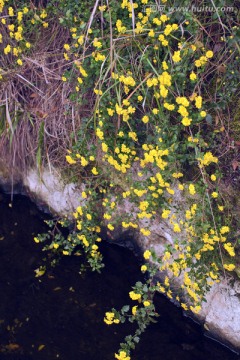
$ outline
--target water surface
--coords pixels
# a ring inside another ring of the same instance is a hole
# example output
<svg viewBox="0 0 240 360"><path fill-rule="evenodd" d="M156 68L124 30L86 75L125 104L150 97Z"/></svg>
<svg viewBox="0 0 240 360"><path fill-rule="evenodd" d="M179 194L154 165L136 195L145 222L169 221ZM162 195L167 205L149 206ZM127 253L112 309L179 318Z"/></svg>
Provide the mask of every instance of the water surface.
<svg viewBox="0 0 240 360"><path fill-rule="evenodd" d="M9 195L0 194L0 359L5 360L107 360L114 359L114 353L118 350L119 344L133 329L131 324L115 325L108 326L103 322L104 314L113 307L119 308L130 301L128 294L135 282L142 277L139 267L139 261L129 250L105 243L101 247L106 265L101 274L89 272L79 275L80 257L65 257L58 267L50 269L45 276L36 279L34 270L42 264L42 258L48 254L42 252L41 247L32 240L34 236L47 230L43 220L48 216L39 211L33 203L25 197L16 195L11 205ZM132 360L236 360L240 357L219 344L205 337L200 326L183 316L182 312L165 298L159 295L155 300L160 316L156 324L152 324L144 334L132 356Z"/></svg>

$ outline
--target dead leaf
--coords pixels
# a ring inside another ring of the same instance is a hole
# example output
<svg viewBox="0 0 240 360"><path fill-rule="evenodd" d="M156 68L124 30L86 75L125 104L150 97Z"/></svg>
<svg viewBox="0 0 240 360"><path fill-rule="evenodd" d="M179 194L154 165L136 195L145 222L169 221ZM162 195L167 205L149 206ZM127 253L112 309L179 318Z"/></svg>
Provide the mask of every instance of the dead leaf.
<svg viewBox="0 0 240 360"><path fill-rule="evenodd" d="M239 167L239 163L235 158L232 162L232 166L234 171L237 171L235 170Z"/></svg>
<svg viewBox="0 0 240 360"><path fill-rule="evenodd" d="M20 346L18 344L14 343L11 343L5 346L6 350L11 351L16 351L20 349Z"/></svg>
<svg viewBox="0 0 240 360"><path fill-rule="evenodd" d="M41 344L43 345L39 345L38 350L39 351L43 350L45 346L46 345Z"/></svg>
<svg viewBox="0 0 240 360"><path fill-rule="evenodd" d="M51 275L46 276L50 279L54 279L55 277L52 275Z"/></svg>

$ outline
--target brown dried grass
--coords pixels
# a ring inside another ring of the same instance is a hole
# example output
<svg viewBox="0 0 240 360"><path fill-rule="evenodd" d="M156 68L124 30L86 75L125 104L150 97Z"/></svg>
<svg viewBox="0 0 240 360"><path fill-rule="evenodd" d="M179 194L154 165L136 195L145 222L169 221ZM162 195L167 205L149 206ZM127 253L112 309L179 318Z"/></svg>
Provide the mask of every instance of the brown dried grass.
<svg viewBox="0 0 240 360"><path fill-rule="evenodd" d="M13 68L3 75L3 80L0 87L0 113L1 117L0 124L1 131L0 135L0 156L10 166L23 172L29 167L39 165L43 166L50 165L61 168L65 161L66 150L72 146L76 138L76 134L81 125L81 118L89 116L93 107L92 100L88 97L88 106L84 107L68 99L73 87L67 82L63 82L61 78L64 71L70 64L63 58L63 45L69 41L69 33L58 24L54 24L47 29L43 29L40 33L35 35L34 44L31 55L23 57L24 63L22 67L14 68L6 62L10 60L3 54L0 59L2 68ZM41 140L41 129L45 129Z"/></svg>

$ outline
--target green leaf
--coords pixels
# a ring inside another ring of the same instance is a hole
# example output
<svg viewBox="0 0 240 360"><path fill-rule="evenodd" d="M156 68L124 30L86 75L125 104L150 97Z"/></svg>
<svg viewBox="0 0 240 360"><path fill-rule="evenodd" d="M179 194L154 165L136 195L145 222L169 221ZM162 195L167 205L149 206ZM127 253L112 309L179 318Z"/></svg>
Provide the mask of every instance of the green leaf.
<svg viewBox="0 0 240 360"><path fill-rule="evenodd" d="M121 312L124 313L129 311L130 307L129 305L126 305L122 307Z"/></svg>

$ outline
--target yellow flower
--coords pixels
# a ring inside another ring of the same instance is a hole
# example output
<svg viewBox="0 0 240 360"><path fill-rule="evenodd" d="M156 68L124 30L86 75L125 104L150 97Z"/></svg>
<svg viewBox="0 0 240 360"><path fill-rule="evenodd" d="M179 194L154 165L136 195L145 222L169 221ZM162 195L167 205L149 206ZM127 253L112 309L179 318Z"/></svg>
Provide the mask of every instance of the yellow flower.
<svg viewBox="0 0 240 360"><path fill-rule="evenodd" d="M141 267L141 271L144 272L148 271L147 270L147 266L146 265L142 265Z"/></svg>
<svg viewBox="0 0 240 360"><path fill-rule="evenodd" d="M69 255L69 251L65 250L63 250L63 255Z"/></svg>
<svg viewBox="0 0 240 360"><path fill-rule="evenodd" d="M104 143L102 143L102 150L103 152L107 152L108 150L108 145Z"/></svg>
<svg viewBox="0 0 240 360"><path fill-rule="evenodd" d="M11 45L8 44L4 49L4 54L6 55L11 52Z"/></svg>
<svg viewBox="0 0 240 360"><path fill-rule="evenodd" d="M143 304L146 308L147 307L151 305L151 302L146 300L146 301L143 302Z"/></svg>
<svg viewBox="0 0 240 360"><path fill-rule="evenodd" d="M181 61L180 51L175 51L172 57L173 61L176 62L176 63Z"/></svg>
<svg viewBox="0 0 240 360"><path fill-rule="evenodd" d="M113 231L114 230L114 226L112 224L108 224L107 226L109 230Z"/></svg>
<svg viewBox="0 0 240 360"><path fill-rule="evenodd" d="M133 306L132 309L132 315L134 315L134 317L137 311L138 306Z"/></svg>
<svg viewBox="0 0 240 360"><path fill-rule="evenodd" d="M214 53L210 50L206 52L206 57L208 58L212 58L214 54L212 54Z"/></svg>
<svg viewBox="0 0 240 360"><path fill-rule="evenodd" d="M203 159L199 159L198 157L198 159L200 163L200 167L202 167L204 165L208 166L209 164L213 162L216 163L218 162L218 158L213 156L214 155L210 152L206 152L203 157Z"/></svg>
<svg viewBox="0 0 240 360"><path fill-rule="evenodd" d="M227 251L229 255L233 257L235 256L235 252L233 247L231 243L229 242L227 243L225 243L224 246L225 250Z"/></svg>
<svg viewBox="0 0 240 360"><path fill-rule="evenodd" d="M23 63L21 59L17 59L17 64L20 66L22 66Z"/></svg>
<svg viewBox="0 0 240 360"><path fill-rule="evenodd" d="M213 173L210 178L211 178L212 181L216 181L217 178L216 177Z"/></svg>
<svg viewBox="0 0 240 360"><path fill-rule="evenodd" d="M202 106L202 97L201 96L197 96L195 99L195 104L196 108L200 109Z"/></svg>
<svg viewBox="0 0 240 360"><path fill-rule="evenodd" d="M116 354L115 352L115 358L119 360L130 360L130 356L127 356L127 353L124 351L120 351L119 354Z"/></svg>
<svg viewBox="0 0 240 360"><path fill-rule="evenodd" d="M54 249L58 249L59 248L59 244L55 243L54 242L53 247Z"/></svg>
<svg viewBox="0 0 240 360"><path fill-rule="evenodd" d="M98 172L95 166L94 168L91 169L93 170L91 170L94 175L98 175Z"/></svg>
<svg viewBox="0 0 240 360"><path fill-rule="evenodd" d="M76 160L75 160L69 155L66 156L66 161L70 164L75 164L76 162Z"/></svg>
<svg viewBox="0 0 240 360"><path fill-rule="evenodd" d="M98 10L102 12L106 10L106 5L101 6L97 7L100 9Z"/></svg>
<svg viewBox="0 0 240 360"><path fill-rule="evenodd" d="M88 220L92 220L92 218L91 214L88 214L87 212L86 216Z"/></svg>
<svg viewBox="0 0 240 360"><path fill-rule="evenodd" d="M40 242L38 238L36 237L34 237L34 241L37 243L39 243Z"/></svg>
<svg viewBox="0 0 240 360"><path fill-rule="evenodd" d="M130 291L132 292L129 292L129 297L133 300L140 300L141 298L141 294L135 293L134 291Z"/></svg>
<svg viewBox="0 0 240 360"><path fill-rule="evenodd" d="M214 198L217 198L218 197L218 193L216 192L214 192L210 195Z"/></svg>
<svg viewBox="0 0 240 360"><path fill-rule="evenodd" d="M70 48L69 44L64 44L64 48L67 52L68 50L69 52Z"/></svg>
<svg viewBox="0 0 240 360"><path fill-rule="evenodd" d="M183 189L184 191L184 186L181 184L179 184L178 187L178 189L182 191Z"/></svg>
<svg viewBox="0 0 240 360"><path fill-rule="evenodd" d="M226 270L231 271L232 271L237 267L233 264L224 264L223 266Z"/></svg>
<svg viewBox="0 0 240 360"><path fill-rule="evenodd" d="M173 231L176 232L181 232L181 229L177 223L174 223L174 226Z"/></svg>
<svg viewBox="0 0 240 360"><path fill-rule="evenodd" d="M143 235L148 236L151 234L150 230L142 228L141 227L140 231Z"/></svg>
<svg viewBox="0 0 240 360"><path fill-rule="evenodd" d="M189 187L189 192L192 196L193 195L196 193L195 188L196 187L192 184L190 184Z"/></svg>
<svg viewBox="0 0 240 360"><path fill-rule="evenodd" d="M205 116L206 118L207 113L205 111L201 111L200 114L200 116L204 118Z"/></svg>
<svg viewBox="0 0 240 360"><path fill-rule="evenodd" d="M149 118L146 114L145 117L144 115L142 119L143 123L145 123L145 124L149 122Z"/></svg>
<svg viewBox="0 0 240 360"><path fill-rule="evenodd" d="M197 75L193 72L192 71L189 77L191 78L189 79L193 81L197 79Z"/></svg>
<svg viewBox="0 0 240 360"><path fill-rule="evenodd" d="M189 117L184 117L181 122L183 122L181 123L185 126L189 126L191 124L192 120L192 119L187 118Z"/></svg>
<svg viewBox="0 0 240 360"><path fill-rule="evenodd" d="M87 195L85 191L84 191L81 193L82 197L83 198L87 198Z"/></svg>
<svg viewBox="0 0 240 360"><path fill-rule="evenodd" d="M230 230L228 226L222 226L220 230L220 233L223 234L228 233Z"/></svg>
<svg viewBox="0 0 240 360"><path fill-rule="evenodd" d="M151 256L151 251L147 250L146 250L143 255L143 256L147 261Z"/></svg>

